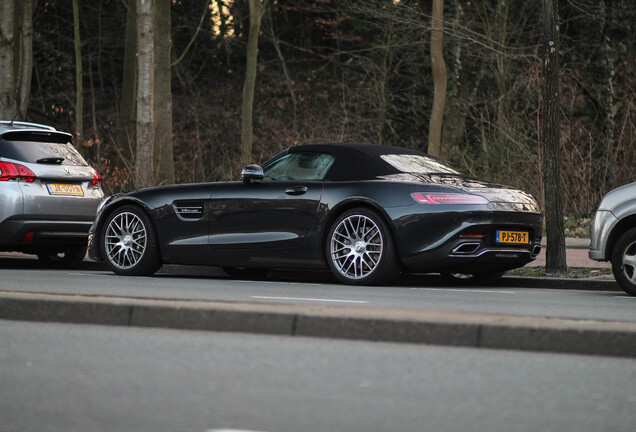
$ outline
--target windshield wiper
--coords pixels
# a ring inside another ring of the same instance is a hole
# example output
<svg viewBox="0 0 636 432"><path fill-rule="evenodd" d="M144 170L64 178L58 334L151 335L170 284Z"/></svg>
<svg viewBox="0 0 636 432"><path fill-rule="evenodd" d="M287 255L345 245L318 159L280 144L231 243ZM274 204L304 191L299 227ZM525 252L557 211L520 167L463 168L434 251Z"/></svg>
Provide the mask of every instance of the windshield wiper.
<svg viewBox="0 0 636 432"><path fill-rule="evenodd" d="M62 163L65 159L61 157L48 157L46 158L42 158L37 160L36 163L42 164L61 165Z"/></svg>

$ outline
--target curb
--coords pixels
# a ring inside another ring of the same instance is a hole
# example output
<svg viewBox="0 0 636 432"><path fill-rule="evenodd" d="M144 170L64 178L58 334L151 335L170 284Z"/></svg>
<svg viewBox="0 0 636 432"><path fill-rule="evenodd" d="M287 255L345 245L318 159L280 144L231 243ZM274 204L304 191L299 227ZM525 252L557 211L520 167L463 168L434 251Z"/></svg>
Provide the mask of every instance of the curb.
<svg viewBox="0 0 636 432"><path fill-rule="evenodd" d="M623 322L567 319L426 311L362 309L337 307L242 303L211 301L157 300L122 297L48 294L0 291L0 319L30 321L109 325L189 330L218 331L386 342L410 343L483 348L626 357L636 358L636 322Z"/></svg>
<svg viewBox="0 0 636 432"><path fill-rule="evenodd" d="M607 291L624 293L624 291L613 278L613 276L594 278L572 278L550 277L531 277L509 276L504 276L498 284L498 287L506 286L507 287L532 288L553 289L579 290L586 291Z"/></svg>

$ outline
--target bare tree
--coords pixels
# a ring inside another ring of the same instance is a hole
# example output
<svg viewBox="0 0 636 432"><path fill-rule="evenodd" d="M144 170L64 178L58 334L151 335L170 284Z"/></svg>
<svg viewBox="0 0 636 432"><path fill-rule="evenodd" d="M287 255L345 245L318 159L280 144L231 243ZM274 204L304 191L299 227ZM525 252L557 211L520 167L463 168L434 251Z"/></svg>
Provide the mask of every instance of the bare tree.
<svg viewBox="0 0 636 432"><path fill-rule="evenodd" d="M153 24L153 12L154 4L153 0L137 0L137 10L138 76L137 99L136 146L135 181L135 187L139 188L153 185L153 146L155 137L154 104L154 47Z"/></svg>
<svg viewBox="0 0 636 432"><path fill-rule="evenodd" d="M14 30L15 4L14 0L2 0L0 3L0 119L11 119L16 115L17 105L15 86L16 81L15 77L14 58Z"/></svg>
<svg viewBox="0 0 636 432"><path fill-rule="evenodd" d="M80 35L79 12L78 0L73 0L73 19L74 37L75 59L76 83L75 124L75 131L77 136L81 139L83 139L83 105L84 101L83 96L83 71L82 64L81 41Z"/></svg>
<svg viewBox="0 0 636 432"><path fill-rule="evenodd" d="M252 151L253 129L252 119L255 84L257 71L258 53L258 40L260 31L261 21L267 6L268 0L249 0L250 18L247 51L247 62L242 97L241 126L241 145L240 160L243 165L249 164L252 160Z"/></svg>
<svg viewBox="0 0 636 432"><path fill-rule="evenodd" d="M431 41L430 48L431 64L434 82L434 97L429 127L428 146L428 153L433 156L439 157L441 152L441 143L442 129L446 96L447 77L445 64L443 54L443 10L444 4L443 0L433 0L431 24Z"/></svg>
<svg viewBox="0 0 636 432"><path fill-rule="evenodd" d="M135 140L136 98L137 76L137 29L136 0L129 0L124 2L126 9L125 46L123 62L123 69L122 84L119 108L116 141L116 148L124 165L128 168L132 167L135 151L134 145Z"/></svg>
<svg viewBox="0 0 636 432"><path fill-rule="evenodd" d="M565 247L563 213L561 193L560 158L560 118L559 71L559 51L560 47L559 28L558 0L542 0L543 39L542 88L543 102L542 123L544 182L544 188L546 212L546 232L547 236L546 269L547 273L565 273L567 269Z"/></svg>
<svg viewBox="0 0 636 432"><path fill-rule="evenodd" d="M19 67L17 93L17 102L20 112L18 117L22 120L26 120L31 85L33 64L33 1L23 1L18 3L18 19Z"/></svg>
<svg viewBox="0 0 636 432"><path fill-rule="evenodd" d="M174 168L172 134L172 104L171 81L171 0L155 0L155 29L154 33L155 41L154 53L155 71L154 89L155 133L154 151L155 179L155 184L173 184L175 179Z"/></svg>

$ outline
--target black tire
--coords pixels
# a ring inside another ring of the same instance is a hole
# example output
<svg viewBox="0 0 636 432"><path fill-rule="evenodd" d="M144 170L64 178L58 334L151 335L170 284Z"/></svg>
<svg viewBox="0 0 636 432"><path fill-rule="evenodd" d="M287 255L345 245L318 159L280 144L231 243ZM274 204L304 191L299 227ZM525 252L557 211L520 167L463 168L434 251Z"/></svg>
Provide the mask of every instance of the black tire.
<svg viewBox="0 0 636 432"><path fill-rule="evenodd" d="M48 267L53 267L71 269L79 267L82 263L86 255L87 247L85 246L71 246L62 251L57 252L46 251L37 253L38 258L42 264Z"/></svg>
<svg viewBox="0 0 636 432"><path fill-rule="evenodd" d="M271 271L270 269L262 268L254 268L232 267L224 267L223 269L232 279L255 280L262 280L267 278Z"/></svg>
<svg viewBox="0 0 636 432"><path fill-rule="evenodd" d="M139 207L132 205L127 205L115 210L106 220L101 230L100 237L102 255L106 263L114 273L127 276L152 275L161 267L162 263L157 238L153 224L149 216Z"/></svg>
<svg viewBox="0 0 636 432"><path fill-rule="evenodd" d="M387 223L377 212L364 208L354 208L340 215L334 222L329 231L326 241L326 256L328 264L333 274L343 283L355 285L378 285L391 283L400 275L401 267L396 250L396 246Z"/></svg>
<svg viewBox="0 0 636 432"><path fill-rule="evenodd" d="M452 285L471 286L483 286L497 283L502 278L505 273L504 271L500 272L471 274L455 273L441 273L442 278L448 283Z"/></svg>
<svg viewBox="0 0 636 432"><path fill-rule="evenodd" d="M621 236L618 240L613 249L611 258L612 270L617 283L623 288L626 293L632 296L636 296L636 228L632 228Z"/></svg>

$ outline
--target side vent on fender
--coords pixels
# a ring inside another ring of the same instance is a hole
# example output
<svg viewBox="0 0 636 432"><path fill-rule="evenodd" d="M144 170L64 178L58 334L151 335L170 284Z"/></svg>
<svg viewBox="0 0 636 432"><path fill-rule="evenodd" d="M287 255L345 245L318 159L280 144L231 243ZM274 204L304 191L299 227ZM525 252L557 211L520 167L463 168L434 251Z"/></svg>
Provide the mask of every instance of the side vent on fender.
<svg viewBox="0 0 636 432"><path fill-rule="evenodd" d="M175 211L180 218L186 220L197 220L203 218L203 203L199 202L189 201L178 201L173 204Z"/></svg>

